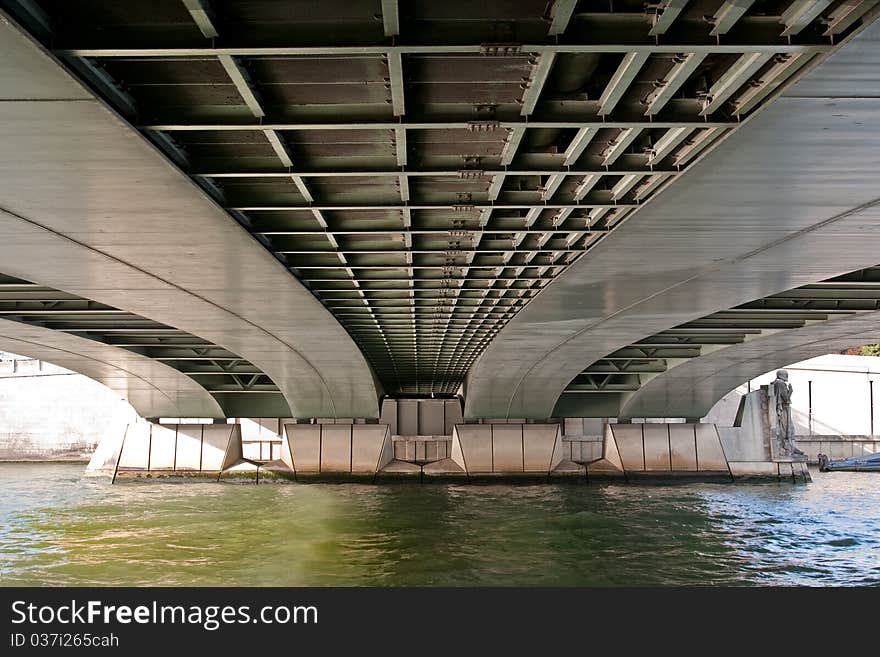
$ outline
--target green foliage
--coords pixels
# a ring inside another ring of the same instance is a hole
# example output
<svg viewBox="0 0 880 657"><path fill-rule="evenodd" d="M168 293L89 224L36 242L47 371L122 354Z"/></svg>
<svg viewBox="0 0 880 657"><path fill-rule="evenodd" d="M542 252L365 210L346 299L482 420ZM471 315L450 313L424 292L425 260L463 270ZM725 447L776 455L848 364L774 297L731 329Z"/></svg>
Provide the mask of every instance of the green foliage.
<svg viewBox="0 0 880 657"><path fill-rule="evenodd" d="M861 355L866 356L880 356L880 344L873 344L871 345L867 345L860 347Z"/></svg>

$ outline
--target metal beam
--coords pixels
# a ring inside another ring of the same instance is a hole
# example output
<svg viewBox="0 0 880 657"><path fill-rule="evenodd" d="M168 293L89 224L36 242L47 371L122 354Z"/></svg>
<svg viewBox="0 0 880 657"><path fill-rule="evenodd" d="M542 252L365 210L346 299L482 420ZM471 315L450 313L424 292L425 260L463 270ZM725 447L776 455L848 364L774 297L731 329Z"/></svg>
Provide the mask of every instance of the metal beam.
<svg viewBox="0 0 880 657"><path fill-rule="evenodd" d="M565 151L563 163L566 165L570 165L574 164L598 132L598 128L580 128Z"/></svg>
<svg viewBox="0 0 880 657"><path fill-rule="evenodd" d="M388 54L387 61L391 91L393 112L394 116L403 116L405 112L404 81L403 74L402 56L400 52L395 51Z"/></svg>
<svg viewBox="0 0 880 657"><path fill-rule="evenodd" d="M641 176L623 176L620 181L613 186L612 191L612 197L616 200L621 198L627 194L641 179Z"/></svg>
<svg viewBox="0 0 880 657"><path fill-rule="evenodd" d="M603 154L604 158L602 164L609 167L619 156L623 154L632 143L641 133L641 129L632 128L628 128L621 131L612 143Z"/></svg>
<svg viewBox="0 0 880 657"><path fill-rule="evenodd" d="M878 4L878 0L864 0L860 2L843 2L837 7L827 16L826 29L823 34L825 36L832 36L840 34L849 28L861 17Z"/></svg>
<svg viewBox="0 0 880 657"><path fill-rule="evenodd" d="M710 33L713 37L725 34L745 15L756 0L725 0L713 16L711 20L713 27Z"/></svg>
<svg viewBox="0 0 880 657"><path fill-rule="evenodd" d="M293 166L292 159L286 146L278 133L273 130L263 130L264 134L283 166L290 168ZM291 177L291 172L279 174L285 177Z"/></svg>
<svg viewBox="0 0 880 657"><path fill-rule="evenodd" d="M653 164L662 160L687 138L693 131L691 128L673 128L666 131L663 136L654 143L649 153L648 163Z"/></svg>
<svg viewBox="0 0 880 657"><path fill-rule="evenodd" d="M447 237L455 237L458 230L454 229L408 229L404 227L394 228L327 230L283 230L251 231L255 235L275 236L296 235L302 236L309 235L335 235L342 236L365 235L398 235L405 232L411 235L433 235ZM557 233L569 233L581 235L608 232L604 230L574 229L559 227L548 229L533 229L525 230L521 228L461 229L471 235L526 233L534 234ZM0 299L0 303L5 303L6 299ZM663 176L658 176L661 180Z"/></svg>
<svg viewBox="0 0 880 657"><path fill-rule="evenodd" d="M535 108L545 83L548 78L554 64L555 56L554 52L546 52L538 55L538 58L533 68L531 78L523 95L521 113L524 117L532 114Z"/></svg>
<svg viewBox="0 0 880 657"><path fill-rule="evenodd" d="M551 24L548 30L548 36L557 36L563 34L568 26L578 2L578 0L555 0L551 9Z"/></svg>
<svg viewBox="0 0 880 657"><path fill-rule="evenodd" d="M184 5L201 32L205 38L212 39L219 36L218 32L214 25L209 12L208 3L204 0L182 0Z"/></svg>
<svg viewBox="0 0 880 657"><path fill-rule="evenodd" d="M737 97L734 102L734 115L740 116L751 110L810 60L808 56L794 54L796 55L778 55L773 58L773 65L761 75L760 79L756 81Z"/></svg>
<svg viewBox="0 0 880 657"><path fill-rule="evenodd" d="M781 36L790 36L798 34L805 28L826 9L831 4L832 0L794 0L782 14L779 22L785 26Z"/></svg>
<svg viewBox="0 0 880 657"><path fill-rule="evenodd" d="M611 113L638 73L651 54L647 51L634 51L624 55L623 60L606 86L599 99L599 116L605 116Z"/></svg>
<svg viewBox="0 0 880 657"><path fill-rule="evenodd" d="M574 200L579 202L587 195L598 182L602 175L602 174L597 173L595 174L590 174L584 177L575 190L574 196Z"/></svg>
<svg viewBox="0 0 880 657"><path fill-rule="evenodd" d="M498 175L521 176L547 176L559 173L575 176L596 174L609 175L622 175L626 173L640 173L647 175L666 173L678 173L674 168L663 171L646 167L644 169L631 167L626 169L586 168L575 168L567 167L547 167L523 169L500 169L494 168L474 170L456 168L442 169L418 170L400 168L377 170L370 169L354 170L339 170L309 171L303 170L289 171L207 171L190 174L194 176L210 178L289 178L292 174L304 178L362 177L368 178L377 177L445 177L460 178L474 173L479 177L493 177ZM681 128L676 130L689 131L693 128Z"/></svg>
<svg viewBox="0 0 880 657"><path fill-rule="evenodd" d="M58 49L53 52L60 56L100 58L201 58L225 55L236 57L297 56L333 56L352 57L373 55L382 57L392 50L405 54L485 54L484 44L460 45L422 45L414 44L401 46L320 46L298 47L156 48L80 48ZM564 54L598 53L623 54L634 52L650 54L674 54L684 52L691 52L699 54L739 54L747 52L802 53L818 54L833 51L833 45L801 44L719 44L715 43L697 44L657 44L652 42L641 44L588 43L584 44L523 44L517 48L518 52Z"/></svg>
<svg viewBox="0 0 880 657"><path fill-rule="evenodd" d="M479 203L460 206L455 203L414 204L407 206L410 210L472 210L477 211L487 209L494 210L523 209L542 208L540 209L593 208L638 207L636 206L623 206L611 204L593 203L584 204L576 203L550 203L546 204L524 203L492 204ZM315 210L326 211L361 210L402 210L404 206L397 204L352 204L346 205L336 204L330 205L320 204L316 205L255 205L230 207L226 209L245 212L298 210L307 211Z"/></svg>
<svg viewBox="0 0 880 657"><path fill-rule="evenodd" d="M708 115L717 110L760 69L769 62L773 55L762 53L749 53L743 55L735 62L715 82L710 88L703 108L699 115Z"/></svg>
<svg viewBox="0 0 880 657"><path fill-rule="evenodd" d="M645 115L650 116L658 113L697 69L707 55L691 52L685 54L675 55L673 66L664 79L659 81L657 89L648 96Z"/></svg>
<svg viewBox="0 0 880 657"><path fill-rule="evenodd" d="M684 140L684 146L676 155L673 162L676 166L684 166L695 157L718 136L724 131L718 128L711 128L704 130L699 130Z"/></svg>
<svg viewBox="0 0 880 657"><path fill-rule="evenodd" d="M642 184L636 189L635 199L640 202L642 202L660 186L673 176L668 175L663 176L656 176L645 179L640 176Z"/></svg>
<svg viewBox="0 0 880 657"><path fill-rule="evenodd" d="M244 101L255 117L259 118L266 115L247 78L247 73L236 59L228 55L219 55L218 58L221 64L232 81L237 91Z"/></svg>
<svg viewBox="0 0 880 657"><path fill-rule="evenodd" d="M541 196L542 200L547 200L551 198L555 192L565 179L565 174L560 173L549 176L542 189Z"/></svg>
<svg viewBox="0 0 880 657"><path fill-rule="evenodd" d="M400 34L399 15L399 9L397 0L381 0L381 10L384 32L384 36L389 37L397 36Z"/></svg>
<svg viewBox="0 0 880 657"><path fill-rule="evenodd" d="M444 121L390 122L382 121L326 123L318 122L294 123L222 123L200 124L195 123L173 124L151 124L139 126L145 130L170 132L179 131L209 131L213 132L228 131L234 132L262 130L266 129L286 131L369 130L393 130L399 128L422 130L486 130L526 128L563 129L598 128L612 128L623 129L632 127L644 129L680 127L737 127L739 122L729 121L719 121L709 122L697 120L663 121L604 121L596 120L562 121L509 121L487 122L462 120L458 121Z"/></svg>
<svg viewBox="0 0 880 657"><path fill-rule="evenodd" d="M664 0L661 12L657 15L649 34L655 36L664 34L683 10L687 4L687 0Z"/></svg>

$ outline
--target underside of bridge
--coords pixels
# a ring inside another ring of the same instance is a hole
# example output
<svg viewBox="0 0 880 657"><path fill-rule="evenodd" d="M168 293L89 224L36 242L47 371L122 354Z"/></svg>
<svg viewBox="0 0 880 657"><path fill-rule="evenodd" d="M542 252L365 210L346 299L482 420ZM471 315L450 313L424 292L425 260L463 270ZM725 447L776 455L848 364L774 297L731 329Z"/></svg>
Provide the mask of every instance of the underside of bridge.
<svg viewBox="0 0 880 657"><path fill-rule="evenodd" d="M96 136L116 145L146 138L192 189L171 188L131 158L120 168L93 157L78 131L76 143L89 163L88 203L115 194L105 177L129 175L134 189L145 179L136 215L118 198L63 217L70 195L43 201L38 157L30 151L28 201L19 205L14 182L0 191L9 233L48 224L70 252L90 249L126 268L134 291L158 277L175 299L159 305L136 293L131 303L95 278L66 282L67 259L44 276L20 245L0 252L7 274L0 302L4 317L134 352L176 368L215 398L228 416L377 417L376 396L451 396L464 390L466 419L637 415L639 391L687 359L877 307L876 269L804 286L875 262L860 252L824 266L800 264L800 276L746 276L723 268L761 254L852 206L828 201L818 213L789 218L782 199L754 198L750 212L771 217L758 229L736 227L736 197L769 185L750 169L768 133L807 150L781 148L764 166L791 175L785 193L799 194L818 174L806 154L827 121L844 117L850 130L863 131L864 117L827 101L867 97L850 89L805 92L802 125L778 115L759 122L765 110L805 75L821 73L877 17L880 2L839 0L614 0L515 0L477 4L460 0L326 0L319 3L230 0L131 1L0 0L1 6L57 67L106 103L126 130ZM9 106L31 103L28 131L67 126L63 114L40 120L37 100L69 105L77 131L84 99L53 90L47 97L3 96ZM137 244L107 241L119 214L130 236L150 223L153 198L162 231L158 259L137 258ZM713 198L712 179L698 178L708 155L724 156L724 147L743 154L724 181L733 196ZM830 168L848 148L858 182L867 174L869 140L829 151ZM871 85L870 57L849 67L843 79ZM18 43L7 61L14 86L25 49ZM186 208L179 218L180 244L174 244L175 202ZM197 312L206 301L224 322ZM75 186L77 170L68 166L60 175ZM670 289L682 297L658 307ZM57 222L41 216L52 203ZM37 237L22 242L37 253ZM196 192L213 205L195 205Z"/></svg>
<svg viewBox="0 0 880 657"><path fill-rule="evenodd" d="M5 328L12 322L45 330L44 334L65 334L96 342L108 352L124 350L172 368L192 379L193 383L215 399L224 417L256 416L261 417L290 417L290 410L278 388L266 374L238 355L185 332L127 312L64 292L0 274L0 317ZM6 351L39 358L40 349L53 345L31 339L28 343L6 329L0 329L0 341ZM171 397L175 393L164 389L163 382L151 381L153 387ZM148 417L159 417L147 408L137 408L136 400L131 400L139 412ZM190 411L182 416L197 415Z"/></svg>
<svg viewBox="0 0 880 657"><path fill-rule="evenodd" d="M764 372L807 358L872 342L880 335L880 268L873 267L770 296L663 331L617 351L589 366L566 388L554 414L560 416L593 417L680 417L694 414L699 419L726 392ZM708 381L724 369L749 364L732 380L728 374L719 385ZM692 403L700 395L700 406ZM793 356L792 349L802 350Z"/></svg>

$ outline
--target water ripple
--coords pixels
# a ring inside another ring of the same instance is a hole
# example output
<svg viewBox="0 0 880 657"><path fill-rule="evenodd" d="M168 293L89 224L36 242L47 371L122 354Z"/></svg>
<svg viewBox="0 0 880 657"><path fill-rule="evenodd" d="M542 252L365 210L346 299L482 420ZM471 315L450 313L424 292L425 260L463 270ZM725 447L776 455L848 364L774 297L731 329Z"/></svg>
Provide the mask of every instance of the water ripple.
<svg viewBox="0 0 880 657"><path fill-rule="evenodd" d="M669 486L577 485L401 485L389 486L343 485L235 486L213 483L128 483L114 486L80 478L81 465L2 464L0 470L0 585L464 585L880 585L880 477L867 473L818 474L809 486L696 484Z"/></svg>

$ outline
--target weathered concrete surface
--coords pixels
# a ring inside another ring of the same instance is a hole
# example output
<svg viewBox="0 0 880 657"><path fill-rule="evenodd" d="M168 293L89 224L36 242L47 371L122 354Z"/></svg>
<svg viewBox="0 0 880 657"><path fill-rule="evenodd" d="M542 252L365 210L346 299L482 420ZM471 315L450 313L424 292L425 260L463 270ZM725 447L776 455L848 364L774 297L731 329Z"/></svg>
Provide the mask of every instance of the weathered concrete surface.
<svg viewBox="0 0 880 657"><path fill-rule="evenodd" d="M128 424L122 433L104 438L93 455L86 469L86 476L108 476L113 478L191 476L218 477L222 473L234 468L241 471L253 469L243 465L249 463L242 457L240 424L160 424L143 421Z"/></svg>
<svg viewBox="0 0 880 657"><path fill-rule="evenodd" d="M373 476L393 460L394 452L388 425L380 424L286 424L285 431L290 447L292 467L297 477L302 476L340 475Z"/></svg>
<svg viewBox="0 0 880 657"><path fill-rule="evenodd" d="M454 426L462 423L462 412L460 399L384 399L381 408L380 423L389 425L392 436L438 436L442 435L451 436Z"/></svg>
<svg viewBox="0 0 880 657"><path fill-rule="evenodd" d="M72 76L48 53L0 12L0 191L0 255L4 273L92 299L186 331L232 351L257 366L277 384L297 417L378 417L378 393L371 371L358 347L330 313L275 258L155 148Z"/></svg>
<svg viewBox="0 0 880 657"><path fill-rule="evenodd" d="M616 350L671 327L778 292L877 264L880 236L876 228L880 213L876 176L880 136L875 119L880 109L880 25L875 22L741 127L666 190L631 217L539 294L500 331L468 373L464 418L523 417L543 421L550 417L563 388L585 367ZM683 417L700 417L702 413L688 412Z"/></svg>

